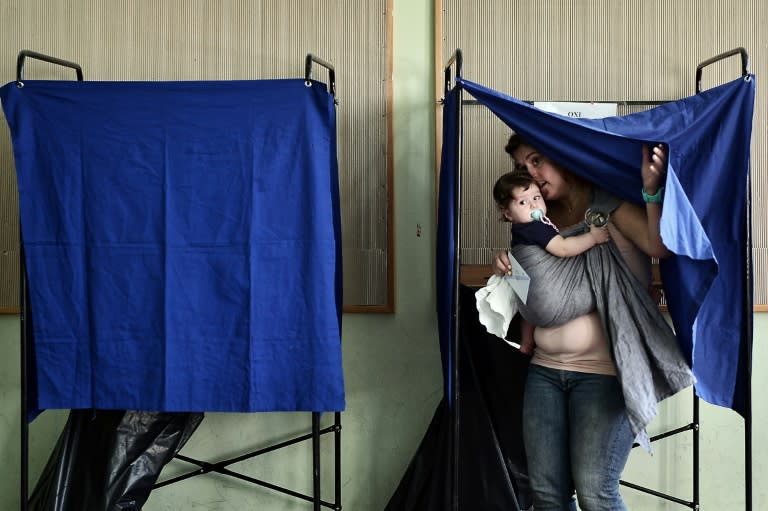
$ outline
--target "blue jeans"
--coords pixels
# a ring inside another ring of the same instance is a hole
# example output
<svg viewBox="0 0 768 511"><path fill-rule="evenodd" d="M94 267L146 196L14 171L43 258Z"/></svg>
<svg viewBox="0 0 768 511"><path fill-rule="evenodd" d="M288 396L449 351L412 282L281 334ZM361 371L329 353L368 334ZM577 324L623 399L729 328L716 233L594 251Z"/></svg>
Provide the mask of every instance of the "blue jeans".
<svg viewBox="0 0 768 511"><path fill-rule="evenodd" d="M568 511L574 486L581 511L622 511L627 510L619 493L619 480L633 444L633 436L626 416L623 396L617 378L613 376L558 370L530 364L524 395L523 422L523 436L531 486L533 490L535 511Z"/></svg>

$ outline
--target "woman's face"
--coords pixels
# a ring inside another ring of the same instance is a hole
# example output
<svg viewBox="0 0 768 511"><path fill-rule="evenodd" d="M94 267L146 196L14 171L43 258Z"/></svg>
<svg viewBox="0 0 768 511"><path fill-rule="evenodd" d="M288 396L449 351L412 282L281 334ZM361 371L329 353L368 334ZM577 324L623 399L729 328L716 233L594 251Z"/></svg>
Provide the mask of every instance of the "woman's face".
<svg viewBox="0 0 768 511"><path fill-rule="evenodd" d="M514 151L513 156L516 169L525 170L532 176L538 185L542 195L547 200L556 200L561 199L566 195L568 188L567 184L563 176L563 172L557 165L530 146L522 144Z"/></svg>

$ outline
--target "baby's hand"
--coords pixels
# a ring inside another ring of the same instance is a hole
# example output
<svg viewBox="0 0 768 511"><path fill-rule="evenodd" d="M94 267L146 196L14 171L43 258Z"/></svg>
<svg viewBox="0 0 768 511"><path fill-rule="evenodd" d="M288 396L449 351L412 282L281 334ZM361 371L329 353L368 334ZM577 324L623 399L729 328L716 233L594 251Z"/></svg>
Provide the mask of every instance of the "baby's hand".
<svg viewBox="0 0 768 511"><path fill-rule="evenodd" d="M610 235L607 228L605 226L599 227L592 225L590 227L590 234L594 239L596 244L601 244L606 243L610 239Z"/></svg>

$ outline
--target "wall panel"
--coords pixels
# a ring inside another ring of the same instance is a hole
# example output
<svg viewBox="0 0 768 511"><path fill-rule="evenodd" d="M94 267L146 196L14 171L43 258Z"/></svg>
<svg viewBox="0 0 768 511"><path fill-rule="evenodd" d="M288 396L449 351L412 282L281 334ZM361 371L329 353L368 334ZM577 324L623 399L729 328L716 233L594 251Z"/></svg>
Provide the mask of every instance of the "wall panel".
<svg viewBox="0 0 768 511"><path fill-rule="evenodd" d="M652 102L678 99L695 93L695 71L697 64L733 48L744 47L750 56L750 71L758 77L752 144L753 239L755 268L755 304L768 304L768 268L765 254L768 249L768 204L765 200L768 184L768 83L761 75L768 70L768 4L763 0L735 0L727 3L714 0L596 0L576 2L565 0L537 0L471 2L464 0L441 0L437 10L438 65L444 64L457 48L462 49L464 77L519 98L532 101L569 101ZM462 262L469 264L488 264L494 248L507 246L507 232L499 234L490 191L498 173L511 168L503 149L508 129L493 117L481 124L473 107L465 107L465 176L463 205L470 205L464 212ZM702 83L703 90L736 78L741 74L740 58L734 57L705 68ZM734 205L727 204L724 214Z"/></svg>
<svg viewBox="0 0 768 511"><path fill-rule="evenodd" d="M367 310L391 310L393 300L391 234L392 214L389 199L391 169L387 136L388 107L388 20L391 0L360 2L352 0L331 0L317 3L304 0L203 0L192 2L181 0L114 2L79 0L64 2L33 0L21 2L0 2L0 74L4 84L15 79L17 53L26 48L81 64L86 80L218 80L304 77L304 57L310 52L333 64L336 71L340 180L342 212L345 305ZM7 124L0 118L0 313L18 306L18 244L16 186ZM74 72L27 58L25 77L29 79L74 79ZM322 81L329 79L325 69L315 65L313 77Z"/></svg>

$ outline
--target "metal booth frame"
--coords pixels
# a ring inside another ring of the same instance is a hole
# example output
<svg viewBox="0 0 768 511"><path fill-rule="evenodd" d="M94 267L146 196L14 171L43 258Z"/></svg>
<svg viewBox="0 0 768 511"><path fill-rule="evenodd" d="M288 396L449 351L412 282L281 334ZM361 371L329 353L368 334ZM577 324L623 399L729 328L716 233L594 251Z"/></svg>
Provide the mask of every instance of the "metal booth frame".
<svg viewBox="0 0 768 511"><path fill-rule="evenodd" d="M456 165L454 253L454 265L455 271L452 280L454 297L452 321L453 325L453 337L450 341L450 352L454 362L447 392L453 404L450 411L451 459L450 481L452 505L451 509L458 510L459 474L459 442L461 435L461 427L459 419L461 402L460 397L461 386L459 369L461 364L459 298L461 258L462 179L463 129L463 106L479 106L480 101L463 99L463 89L456 90L455 117L456 138L453 149ZM692 496L690 500L671 495L633 483L621 480L622 485L697 511L700 509L700 447L699 434L700 426L699 399L694 388L691 422L675 429L661 433L650 438L652 442L690 431L693 445L692 463L693 479ZM745 457L744 461L745 511L752 511L752 407L751 384L752 358L752 335L743 336L741 349L745 354L745 393L744 435ZM717 55L698 64L696 68L695 83L695 94L702 93L701 81L704 68L729 57L738 55L741 60L741 77L749 77L749 58L745 49L740 47ZM743 248L747 264L746 281L749 285L745 289L748 294L752 288L751 195L749 172L747 175L747 189L745 205L746 217L744 228L747 242ZM454 86L452 75L457 79L462 77L463 58L461 49L457 49L444 64L444 95L450 93ZM623 105L658 105L669 101L617 101ZM743 322L751 333L753 321L752 311L745 308ZM751 293L745 303L752 304Z"/></svg>

